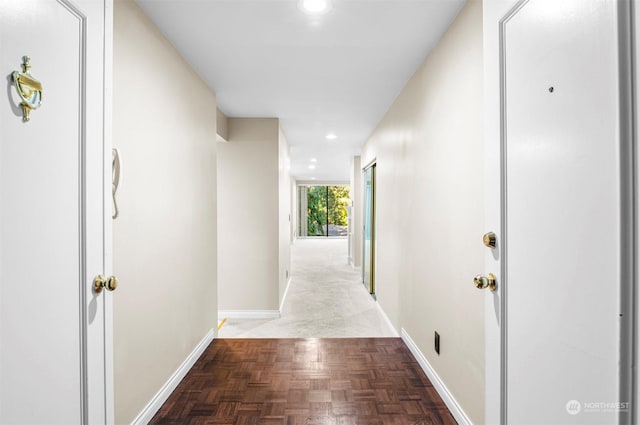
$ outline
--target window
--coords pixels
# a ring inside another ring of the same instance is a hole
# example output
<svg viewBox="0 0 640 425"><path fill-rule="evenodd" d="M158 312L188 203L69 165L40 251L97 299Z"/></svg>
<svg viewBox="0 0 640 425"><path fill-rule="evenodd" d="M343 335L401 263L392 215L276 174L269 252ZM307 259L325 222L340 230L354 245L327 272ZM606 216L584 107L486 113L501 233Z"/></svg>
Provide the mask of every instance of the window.
<svg viewBox="0 0 640 425"><path fill-rule="evenodd" d="M299 210L298 231L299 237L346 237L348 233L348 207L350 204L349 186L299 186L298 191Z"/></svg>

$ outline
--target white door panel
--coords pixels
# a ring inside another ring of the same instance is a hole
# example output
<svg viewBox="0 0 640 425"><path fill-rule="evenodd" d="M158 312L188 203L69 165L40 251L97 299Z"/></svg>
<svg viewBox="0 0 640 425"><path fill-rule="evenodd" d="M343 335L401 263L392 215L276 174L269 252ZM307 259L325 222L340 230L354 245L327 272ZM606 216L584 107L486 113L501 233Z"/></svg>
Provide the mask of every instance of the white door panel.
<svg viewBox="0 0 640 425"><path fill-rule="evenodd" d="M103 1L0 0L0 68L5 76L20 68L22 55L31 56L31 72L43 85L43 106L31 112L30 122L23 122L20 101L9 79L0 107L0 423L47 424L105 423L105 384L104 296L94 296L91 286L94 275L105 273L103 236L104 228L104 142L103 138L105 6Z"/></svg>
<svg viewBox="0 0 640 425"><path fill-rule="evenodd" d="M521 424L617 423L618 409L586 409L584 403L619 403L620 273L621 225L619 123L616 2L597 0L530 0L504 24L504 113L505 231L506 341L506 384L507 422ZM583 411L567 411L567 403L577 400Z"/></svg>

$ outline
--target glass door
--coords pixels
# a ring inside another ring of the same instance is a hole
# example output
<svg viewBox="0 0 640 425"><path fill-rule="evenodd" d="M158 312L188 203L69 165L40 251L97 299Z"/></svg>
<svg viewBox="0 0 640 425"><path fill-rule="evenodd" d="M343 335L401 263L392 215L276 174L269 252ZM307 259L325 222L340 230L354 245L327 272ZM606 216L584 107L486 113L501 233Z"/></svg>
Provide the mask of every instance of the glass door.
<svg viewBox="0 0 640 425"><path fill-rule="evenodd" d="M350 203L349 186L310 186L302 185L298 187L299 210L298 233L299 237L346 237L348 232L347 213L348 215L347 207Z"/></svg>
<svg viewBox="0 0 640 425"><path fill-rule="evenodd" d="M363 243L363 283L373 296L375 293L375 185L376 165L374 164L364 170L364 210Z"/></svg>

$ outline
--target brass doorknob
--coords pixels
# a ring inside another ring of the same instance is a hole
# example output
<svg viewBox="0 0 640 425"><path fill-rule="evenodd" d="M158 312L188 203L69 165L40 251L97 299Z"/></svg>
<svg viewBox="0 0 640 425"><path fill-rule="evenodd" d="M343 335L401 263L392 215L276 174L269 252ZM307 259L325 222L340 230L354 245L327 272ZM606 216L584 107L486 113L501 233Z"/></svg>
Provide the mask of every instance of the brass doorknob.
<svg viewBox="0 0 640 425"><path fill-rule="evenodd" d="M483 235L483 242L485 246L491 248L495 248L496 246L496 237L495 233L491 232L489 232Z"/></svg>
<svg viewBox="0 0 640 425"><path fill-rule="evenodd" d="M105 288L110 291L115 291L113 290L117 289L118 283L118 281L116 277L114 276L110 276L107 280Z"/></svg>
<svg viewBox="0 0 640 425"><path fill-rule="evenodd" d="M98 275L94 281L94 289L96 293L102 292L103 288L107 289L109 291L113 291L117 289L118 283L116 276L111 276L107 278L103 277L102 275Z"/></svg>
<svg viewBox="0 0 640 425"><path fill-rule="evenodd" d="M497 281L496 276L492 273L488 273L488 276L478 275L474 277L474 284L476 288L481 289L489 288L492 292L496 290L496 285Z"/></svg>

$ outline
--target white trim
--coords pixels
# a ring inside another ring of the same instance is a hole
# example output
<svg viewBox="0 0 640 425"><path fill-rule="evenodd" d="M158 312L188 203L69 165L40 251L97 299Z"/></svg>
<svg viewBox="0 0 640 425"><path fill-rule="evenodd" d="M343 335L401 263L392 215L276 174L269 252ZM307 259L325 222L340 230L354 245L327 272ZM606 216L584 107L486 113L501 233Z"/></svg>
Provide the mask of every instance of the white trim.
<svg viewBox="0 0 640 425"><path fill-rule="evenodd" d="M431 365L407 332L403 327L401 330L401 337L420 365L438 393L443 400L458 423L462 425L471 425L472 421L468 417Z"/></svg>
<svg viewBox="0 0 640 425"><path fill-rule="evenodd" d="M376 165L377 161L377 157L374 157L373 159L368 162L368 163L361 167L362 172L363 172L367 169L373 167L371 166Z"/></svg>
<svg viewBox="0 0 640 425"><path fill-rule="evenodd" d="M502 52L503 37L501 33L504 20L513 13L517 4L522 4L522 0L494 0L483 4L483 48L484 70L484 109L485 113L484 138L485 142L484 151L485 171L484 175L485 223L485 231L494 231L497 236L498 250L485 250L485 270L491 270L497 275L498 281L504 283L505 273L502 255L505 236L503 222L503 186L502 171L503 103L502 90L504 74ZM505 312L506 304L506 286L500 284L495 292L486 291L484 295L484 331L485 335L484 366L485 383L484 388L484 422L488 424L502 424L506 422L503 392L505 388L503 383L504 349L506 341L502 338L506 330Z"/></svg>
<svg viewBox="0 0 640 425"><path fill-rule="evenodd" d="M220 310L218 314L218 318L221 319L227 318L228 319L275 319L280 318L280 310Z"/></svg>
<svg viewBox="0 0 640 425"><path fill-rule="evenodd" d="M281 300L279 308L279 312L281 315L283 308L291 283L292 279L290 275L287 281L286 287Z"/></svg>
<svg viewBox="0 0 640 425"><path fill-rule="evenodd" d="M111 197L112 169L113 127L113 34L114 5L113 0L105 0L103 8L104 17L103 30L104 43L103 58L103 147L103 196L103 264L105 275L109 276L113 275L113 220L111 215L112 201ZM104 296L104 310L105 316L104 320L105 386L105 423L110 424L115 423L114 357L113 306L113 296Z"/></svg>
<svg viewBox="0 0 640 425"><path fill-rule="evenodd" d="M162 406L195 363L214 338L214 329L211 329L198 344L177 369L132 422L131 425L147 425L149 422Z"/></svg>
<svg viewBox="0 0 640 425"><path fill-rule="evenodd" d="M378 301L375 302L375 303L378 310L382 316L384 321L388 328L391 332L394 337L399 337L398 333L396 329L393 325L391 321L382 307Z"/></svg>

